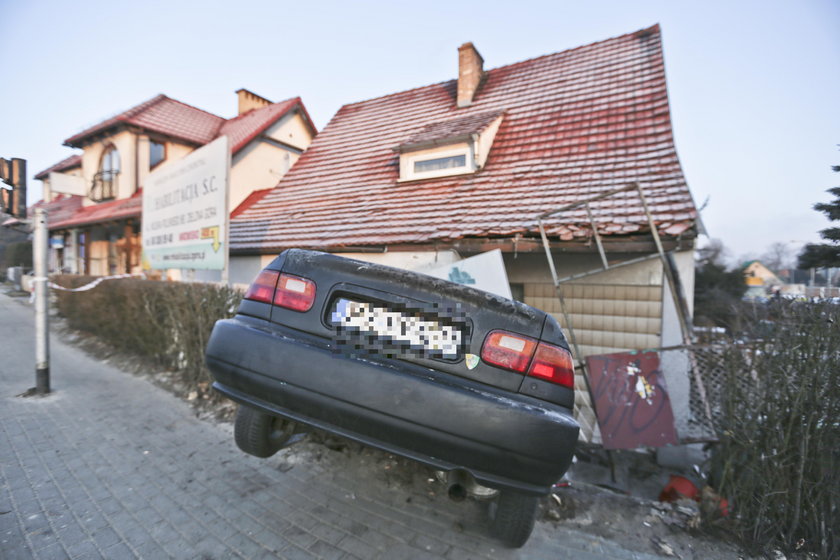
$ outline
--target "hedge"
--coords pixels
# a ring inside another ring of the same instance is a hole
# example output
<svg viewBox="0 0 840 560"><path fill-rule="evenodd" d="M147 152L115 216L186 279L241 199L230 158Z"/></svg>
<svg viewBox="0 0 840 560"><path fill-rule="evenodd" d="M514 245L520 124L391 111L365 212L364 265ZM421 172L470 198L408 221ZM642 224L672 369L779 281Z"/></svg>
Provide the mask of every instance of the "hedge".
<svg viewBox="0 0 840 560"><path fill-rule="evenodd" d="M746 326L727 350L727 375L722 406L723 419L719 427L719 443L713 449L712 483L730 503L734 527L743 539L759 548L767 545L776 546L787 552L811 552L822 558L840 558L840 304L792 302L780 300L766 304L744 305L739 311L741 324Z"/></svg>
<svg viewBox="0 0 840 560"><path fill-rule="evenodd" d="M65 318L69 327L92 334L118 350L143 357L162 367L178 373L179 378L189 391L211 380L204 362L206 343L216 320L233 316L243 295L232 288L210 284L167 282L133 279L117 279L103 281L96 288L82 292L55 291L59 314ZM58 285L69 288L81 287L96 278L88 276L60 275L51 279Z"/></svg>

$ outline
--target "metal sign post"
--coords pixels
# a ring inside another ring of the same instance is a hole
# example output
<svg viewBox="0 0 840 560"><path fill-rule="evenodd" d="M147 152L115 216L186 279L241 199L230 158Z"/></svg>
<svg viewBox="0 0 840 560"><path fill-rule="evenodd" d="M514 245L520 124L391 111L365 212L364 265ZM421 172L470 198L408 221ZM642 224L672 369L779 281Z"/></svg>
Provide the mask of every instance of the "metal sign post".
<svg viewBox="0 0 840 560"><path fill-rule="evenodd" d="M34 231L33 248L35 311L36 348L36 382L35 393L43 395L50 393L49 356L49 333L48 300L49 296L48 271L48 236L47 213L43 208L36 208L33 225Z"/></svg>
<svg viewBox="0 0 840 560"><path fill-rule="evenodd" d="M48 320L48 239L47 212L42 208L36 208L33 221L26 220L27 215L26 196L27 191L26 178L26 160L19 158L0 158L0 181L10 186L11 190L0 186L0 214L7 213L23 223L31 223L33 227L33 248L36 344L36 386L23 394L37 394L44 395L50 393L49 362Z"/></svg>

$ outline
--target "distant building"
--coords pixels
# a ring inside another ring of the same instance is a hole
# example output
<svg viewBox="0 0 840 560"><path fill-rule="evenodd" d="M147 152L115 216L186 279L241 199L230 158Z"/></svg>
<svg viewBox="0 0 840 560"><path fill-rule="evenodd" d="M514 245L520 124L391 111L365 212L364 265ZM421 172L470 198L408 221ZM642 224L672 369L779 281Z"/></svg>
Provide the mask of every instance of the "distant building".
<svg viewBox="0 0 840 560"><path fill-rule="evenodd" d="M469 42L458 48L458 78L343 106L289 173L273 189L254 195L231 216L231 278L246 283L283 248L296 247L318 249L378 262L416 268L500 248L514 297L562 318L537 224L540 214L637 182L641 185L665 250L672 253L691 314L694 272L693 250L700 219L679 163L673 139L659 25L645 30L486 71L477 49ZM597 240L584 207L580 207L545 221L552 256L561 277L581 274L563 286L582 355L679 344L683 339L661 260L652 257L624 267L602 271ZM598 234L610 262L656 255L656 246L641 201L633 191L593 205Z"/></svg>
<svg viewBox="0 0 840 560"><path fill-rule="evenodd" d="M770 297L777 293L781 294L786 284L781 278L758 260L753 260L745 263L742 266L745 282L748 288L744 296L745 299L753 299Z"/></svg>
<svg viewBox="0 0 840 560"><path fill-rule="evenodd" d="M82 150L36 175L43 185L43 200L37 204L48 209L51 252L51 269L80 274L104 275L139 271L141 266L141 233L142 186L150 172L180 158L223 135L229 136L232 155L229 207L234 210L255 191L275 185L305 151L317 133L300 97L274 103L242 88L238 94L238 116L226 119L162 95L153 98L68 138L63 144Z"/></svg>

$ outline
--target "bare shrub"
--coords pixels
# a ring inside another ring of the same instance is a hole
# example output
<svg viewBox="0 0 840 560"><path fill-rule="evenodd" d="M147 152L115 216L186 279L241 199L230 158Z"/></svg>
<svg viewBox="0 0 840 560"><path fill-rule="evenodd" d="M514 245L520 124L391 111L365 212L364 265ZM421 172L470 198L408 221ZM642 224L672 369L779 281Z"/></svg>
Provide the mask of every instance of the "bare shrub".
<svg viewBox="0 0 840 560"><path fill-rule="evenodd" d="M825 558L840 558L837 536L840 527L840 306L828 303L815 304L783 301L744 306L740 313L740 323L746 326L725 353L727 375L720 405L723 412L718 428L720 441L713 452L712 467L713 483L729 501L732 511L731 519L738 533L748 542L758 545L772 544L786 551L814 552Z"/></svg>

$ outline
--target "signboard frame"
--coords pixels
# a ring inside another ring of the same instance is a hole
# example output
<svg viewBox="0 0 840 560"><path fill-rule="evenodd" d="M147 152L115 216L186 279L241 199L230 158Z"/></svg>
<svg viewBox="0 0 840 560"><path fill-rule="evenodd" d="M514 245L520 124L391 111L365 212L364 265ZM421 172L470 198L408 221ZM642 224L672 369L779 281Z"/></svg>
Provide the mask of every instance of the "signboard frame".
<svg viewBox="0 0 840 560"><path fill-rule="evenodd" d="M144 183L142 221L143 269L222 270L222 282L227 282L229 265L229 193L231 161L230 144L228 136L222 136L178 161L152 172Z"/></svg>

